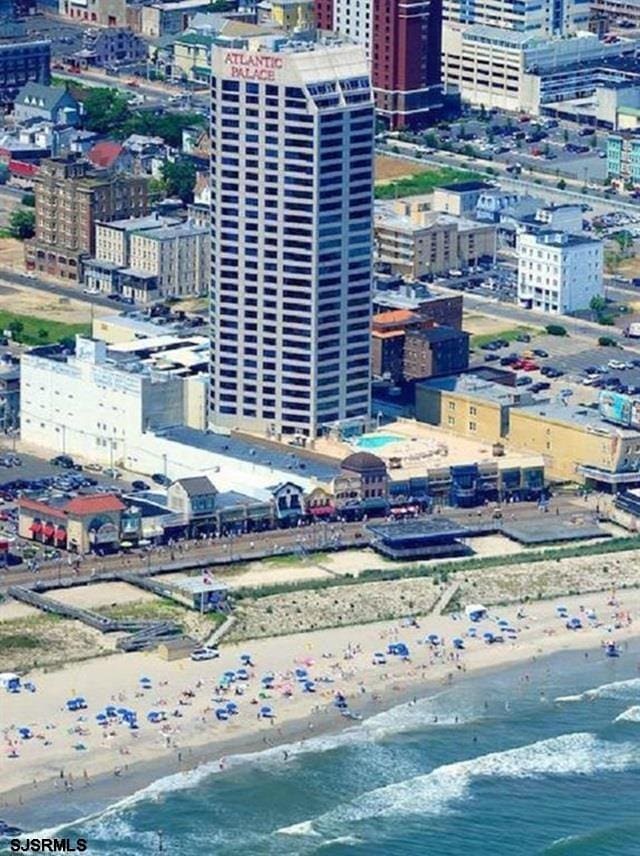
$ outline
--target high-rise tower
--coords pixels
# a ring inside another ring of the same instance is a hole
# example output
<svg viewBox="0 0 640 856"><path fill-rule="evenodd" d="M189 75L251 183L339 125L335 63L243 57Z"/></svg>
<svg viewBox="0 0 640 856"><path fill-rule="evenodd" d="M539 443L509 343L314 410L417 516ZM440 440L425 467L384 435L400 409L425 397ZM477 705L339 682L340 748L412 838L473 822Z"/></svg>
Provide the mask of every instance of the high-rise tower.
<svg viewBox="0 0 640 856"><path fill-rule="evenodd" d="M257 35L226 43L221 40L213 47L211 130L211 222L212 234L210 426L236 429L277 437L287 435L317 437L327 422L368 415L370 404L370 326L374 112L372 92L364 52L361 46L336 41L317 43Z"/></svg>

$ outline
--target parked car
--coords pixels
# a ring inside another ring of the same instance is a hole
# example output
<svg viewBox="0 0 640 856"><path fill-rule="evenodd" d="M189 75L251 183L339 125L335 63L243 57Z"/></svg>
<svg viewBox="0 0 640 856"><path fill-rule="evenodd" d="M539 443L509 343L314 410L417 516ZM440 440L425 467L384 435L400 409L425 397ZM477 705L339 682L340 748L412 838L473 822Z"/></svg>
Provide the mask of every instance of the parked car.
<svg viewBox="0 0 640 856"><path fill-rule="evenodd" d="M194 650L191 655L191 660L196 662L209 660L219 658L219 652L217 649L210 647L203 647Z"/></svg>
<svg viewBox="0 0 640 856"><path fill-rule="evenodd" d="M145 491L150 489L150 486L145 481L141 480L134 480L131 485L133 490L138 491Z"/></svg>
<svg viewBox="0 0 640 856"><path fill-rule="evenodd" d="M49 463L54 466L60 467L66 469L72 469L76 466L73 460L69 455L62 454L50 459Z"/></svg>
<svg viewBox="0 0 640 856"><path fill-rule="evenodd" d="M540 348L532 349L532 353L536 356L541 358L545 358L549 356L548 352L545 350Z"/></svg>
<svg viewBox="0 0 640 856"><path fill-rule="evenodd" d="M152 481L157 484L161 486L167 487L171 485L171 480L167 476L162 473L156 473L151 476Z"/></svg>
<svg viewBox="0 0 640 856"><path fill-rule="evenodd" d="M118 469L112 467L108 467L102 470L102 474L108 478L115 479L119 479L123 476Z"/></svg>
<svg viewBox="0 0 640 856"><path fill-rule="evenodd" d="M626 368L626 364L622 361L614 359L608 360L608 368L616 370L623 370Z"/></svg>
<svg viewBox="0 0 640 856"><path fill-rule="evenodd" d="M523 376L519 376L516 380L516 386L524 386L532 384L532 377L525 375Z"/></svg>

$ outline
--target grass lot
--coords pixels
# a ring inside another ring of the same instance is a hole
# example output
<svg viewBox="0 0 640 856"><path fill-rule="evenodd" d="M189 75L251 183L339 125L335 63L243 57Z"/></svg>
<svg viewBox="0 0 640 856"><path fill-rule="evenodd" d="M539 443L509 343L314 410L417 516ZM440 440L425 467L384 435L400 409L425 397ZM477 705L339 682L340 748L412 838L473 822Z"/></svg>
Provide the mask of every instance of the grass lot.
<svg viewBox="0 0 640 856"><path fill-rule="evenodd" d="M303 561L308 561L309 563L316 564L325 561L328 557L327 552L312 552L303 557L296 553L268 557L261 560L261 564L265 564L273 566L285 566L298 565Z"/></svg>
<svg viewBox="0 0 640 856"><path fill-rule="evenodd" d="M94 611L114 619L131 620L178 620L184 617L187 608L168 600L157 598L156 600L115 604L111 606L99 607Z"/></svg>
<svg viewBox="0 0 640 856"><path fill-rule="evenodd" d="M503 330L496 332L476 335L471 337L471 347L476 348L495 340L500 339L510 342L517 340L518 335L525 333L529 334L533 338L539 331L534 328L522 325L512 329Z"/></svg>
<svg viewBox="0 0 640 856"><path fill-rule="evenodd" d="M448 167L430 168L413 176L390 181L386 181L382 184L376 184L374 196L378 199L389 199L424 194L432 192L434 188L439 186L467 181L476 180L481 177L476 173Z"/></svg>
<svg viewBox="0 0 640 856"><path fill-rule="evenodd" d="M55 343L67 338L73 338L77 334L90 334L90 324L70 324L38 317L18 314L2 310L0 314L0 330L6 330L11 329L11 324L21 324L22 328L14 333L13 337L15 341L30 345L46 344Z"/></svg>

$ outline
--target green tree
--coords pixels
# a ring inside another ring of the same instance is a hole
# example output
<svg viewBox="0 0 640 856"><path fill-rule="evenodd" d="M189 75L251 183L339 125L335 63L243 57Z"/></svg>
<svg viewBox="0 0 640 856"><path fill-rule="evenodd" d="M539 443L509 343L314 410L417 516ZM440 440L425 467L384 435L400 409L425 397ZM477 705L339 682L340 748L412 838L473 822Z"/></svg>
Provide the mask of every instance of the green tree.
<svg viewBox="0 0 640 856"><path fill-rule="evenodd" d="M193 200L193 194L196 177L196 167L192 162L185 158L180 158L173 162L167 161L163 164L161 172L165 190L168 196L177 196L185 203L189 202Z"/></svg>
<svg viewBox="0 0 640 856"><path fill-rule="evenodd" d="M35 197L34 193L29 192L22 195L21 204L28 207L35 207Z"/></svg>
<svg viewBox="0 0 640 856"><path fill-rule="evenodd" d="M160 116L146 112L135 112L127 119L122 128L122 136L128 136L134 133L160 137L169 145L175 148L180 148L182 143L182 133L184 128L204 125L206 119L202 114L188 113L168 113Z"/></svg>
<svg viewBox="0 0 640 856"><path fill-rule="evenodd" d="M84 127L88 130L103 134L110 133L117 136L131 114L127 102L127 97L113 88L90 88L83 97L84 113Z"/></svg>
<svg viewBox="0 0 640 856"><path fill-rule="evenodd" d="M557 187L560 191L566 189L566 183L565 179L561 178L557 183Z"/></svg>
<svg viewBox="0 0 640 856"><path fill-rule="evenodd" d="M18 320L13 320L9 323L8 328L11 333L13 339L18 341L24 329L24 323Z"/></svg>
<svg viewBox="0 0 640 856"><path fill-rule="evenodd" d="M11 213L9 220L9 230L12 236L20 240L24 240L32 237L35 232L35 213L34 209L22 208L18 208Z"/></svg>
<svg viewBox="0 0 640 856"><path fill-rule="evenodd" d="M568 129L565 128L563 131L563 139L566 144L569 140L569 133Z"/></svg>
<svg viewBox="0 0 640 856"><path fill-rule="evenodd" d="M628 251L633 245L633 237L630 232L623 230L614 234L613 237L620 248L621 254L626 255Z"/></svg>
<svg viewBox="0 0 640 856"><path fill-rule="evenodd" d="M609 336L602 336L598 338L598 345L604 347L614 347L618 344L615 339Z"/></svg>
<svg viewBox="0 0 640 856"><path fill-rule="evenodd" d="M592 311L599 314L601 312L606 308L606 301L604 297L599 295L593 296L590 302L589 307Z"/></svg>
<svg viewBox="0 0 640 856"><path fill-rule="evenodd" d="M47 341L49 336L49 334L47 330L43 328L39 328L37 332L38 338L43 342Z"/></svg>
<svg viewBox="0 0 640 856"><path fill-rule="evenodd" d="M567 331L565 327L557 324L550 324L545 327L547 334L557 336L563 337L567 335Z"/></svg>

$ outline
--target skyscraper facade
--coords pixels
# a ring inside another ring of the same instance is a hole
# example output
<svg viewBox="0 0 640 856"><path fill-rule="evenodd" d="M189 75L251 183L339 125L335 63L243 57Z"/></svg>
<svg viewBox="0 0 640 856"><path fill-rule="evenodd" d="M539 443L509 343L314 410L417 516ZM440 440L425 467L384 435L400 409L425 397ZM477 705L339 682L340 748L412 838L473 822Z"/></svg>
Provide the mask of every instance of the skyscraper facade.
<svg viewBox="0 0 640 856"><path fill-rule="evenodd" d="M372 208L374 120L373 99L364 51L360 46L325 40L317 43L259 36L226 42L221 40L213 46L211 130L211 226L212 230L210 427L233 428L273 437L317 437L325 424L370 414L370 320L372 256Z"/></svg>
<svg viewBox="0 0 640 856"><path fill-rule="evenodd" d="M428 125L442 107L443 99L440 64L441 54L442 0L316 0L316 21L319 28L333 30L362 44L371 63L371 73L378 115L390 128L417 127Z"/></svg>

